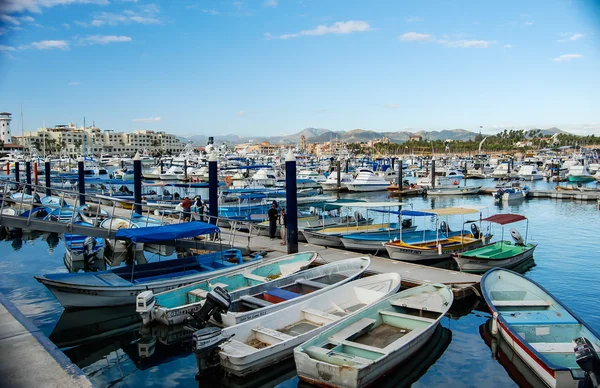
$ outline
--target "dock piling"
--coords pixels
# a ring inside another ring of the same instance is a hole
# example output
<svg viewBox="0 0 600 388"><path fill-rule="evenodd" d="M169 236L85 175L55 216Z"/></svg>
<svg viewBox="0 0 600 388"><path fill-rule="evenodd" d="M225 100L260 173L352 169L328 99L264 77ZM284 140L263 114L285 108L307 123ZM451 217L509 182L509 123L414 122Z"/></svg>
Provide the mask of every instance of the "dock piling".
<svg viewBox="0 0 600 388"><path fill-rule="evenodd" d="M340 160L338 159L336 164L337 176L337 190L340 191L341 187L341 171ZM287 162L286 163L287 165ZM287 167L286 168L287 170Z"/></svg>
<svg viewBox="0 0 600 388"><path fill-rule="evenodd" d="M84 160L83 158L79 158L78 163L78 181L79 199L80 205L85 205L85 181L84 164Z"/></svg>
<svg viewBox="0 0 600 388"><path fill-rule="evenodd" d="M39 184L38 167L38 162L36 161L33 166L34 168L34 182L37 187Z"/></svg>
<svg viewBox="0 0 600 388"><path fill-rule="evenodd" d="M286 203L287 208L286 212L287 216L287 253L290 254L298 253L298 235L297 200L296 159L291 149L290 149L286 157ZM338 162L338 188L340 184L339 179L340 171Z"/></svg>
<svg viewBox="0 0 600 388"><path fill-rule="evenodd" d="M215 152L213 151L210 156L208 161L209 167L209 207L210 223L217 225L218 209L218 178L217 157Z"/></svg>
<svg viewBox="0 0 600 388"><path fill-rule="evenodd" d="M20 167L19 162L15 162L14 164L15 172L15 180L18 184L20 181Z"/></svg>
<svg viewBox="0 0 600 388"><path fill-rule="evenodd" d="M47 157L45 160L45 180L46 192L46 196L50 196L51 194L51 170L50 161Z"/></svg>
<svg viewBox="0 0 600 388"><path fill-rule="evenodd" d="M26 162L26 181L27 183L25 191L27 194L31 195L31 182L32 184L31 177L31 162L32 161L28 160Z"/></svg>
<svg viewBox="0 0 600 388"><path fill-rule="evenodd" d="M431 179L431 187L434 188L435 188L435 159L432 159L431 164L431 175L430 173Z"/></svg>
<svg viewBox="0 0 600 388"><path fill-rule="evenodd" d="M134 194L135 212L140 215L142 215L142 186L141 182L142 178L142 166L141 159L139 153L136 153L133 159L134 181Z"/></svg>

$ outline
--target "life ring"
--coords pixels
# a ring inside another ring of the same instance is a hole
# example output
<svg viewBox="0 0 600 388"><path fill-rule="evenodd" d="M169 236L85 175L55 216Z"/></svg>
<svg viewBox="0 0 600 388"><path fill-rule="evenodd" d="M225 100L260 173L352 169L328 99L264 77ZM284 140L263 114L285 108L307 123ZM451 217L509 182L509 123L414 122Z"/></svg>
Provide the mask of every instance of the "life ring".
<svg viewBox="0 0 600 388"><path fill-rule="evenodd" d="M232 177L229 175L228 174L225 178L225 183L226 181L227 186L230 186L232 182Z"/></svg>

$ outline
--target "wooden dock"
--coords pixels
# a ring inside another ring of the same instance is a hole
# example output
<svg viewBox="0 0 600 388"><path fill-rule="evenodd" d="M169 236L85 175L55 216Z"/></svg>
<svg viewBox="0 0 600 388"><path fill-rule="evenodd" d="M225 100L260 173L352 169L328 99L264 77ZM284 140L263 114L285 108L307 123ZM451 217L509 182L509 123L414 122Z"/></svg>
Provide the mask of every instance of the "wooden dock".
<svg viewBox="0 0 600 388"><path fill-rule="evenodd" d="M566 200L587 201L598 201L600 198L600 190L596 191L563 190L530 190L526 198L545 198ZM496 192L498 188L487 187L480 189L479 194L486 194L490 195Z"/></svg>

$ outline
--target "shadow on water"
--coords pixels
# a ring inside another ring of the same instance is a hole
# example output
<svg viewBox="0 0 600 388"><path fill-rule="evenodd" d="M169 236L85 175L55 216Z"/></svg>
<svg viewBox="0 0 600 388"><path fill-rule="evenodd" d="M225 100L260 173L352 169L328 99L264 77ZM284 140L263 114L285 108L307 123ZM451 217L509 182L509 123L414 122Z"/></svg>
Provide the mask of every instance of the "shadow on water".
<svg viewBox="0 0 600 388"><path fill-rule="evenodd" d="M531 388L546 387L545 383L530 369L499 334L497 338L492 335L490 330L492 320L489 319L479 327L479 331L480 335L492 352L491 357L499 362L509 375L520 387Z"/></svg>

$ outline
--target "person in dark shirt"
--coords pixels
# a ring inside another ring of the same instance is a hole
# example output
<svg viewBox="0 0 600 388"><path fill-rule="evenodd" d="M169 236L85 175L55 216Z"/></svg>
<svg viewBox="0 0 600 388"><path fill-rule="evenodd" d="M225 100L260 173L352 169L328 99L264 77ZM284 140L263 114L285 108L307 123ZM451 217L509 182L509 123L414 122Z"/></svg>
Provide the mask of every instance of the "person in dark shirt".
<svg viewBox="0 0 600 388"><path fill-rule="evenodd" d="M278 214L277 207L276 203L273 203L271 209L270 208L268 212L269 224L269 236L272 241L275 237L276 227L278 218Z"/></svg>
<svg viewBox="0 0 600 388"><path fill-rule="evenodd" d="M181 206L183 210L183 221L187 220L189 221L191 217L191 212L192 202L188 196L187 195L181 203Z"/></svg>

